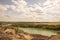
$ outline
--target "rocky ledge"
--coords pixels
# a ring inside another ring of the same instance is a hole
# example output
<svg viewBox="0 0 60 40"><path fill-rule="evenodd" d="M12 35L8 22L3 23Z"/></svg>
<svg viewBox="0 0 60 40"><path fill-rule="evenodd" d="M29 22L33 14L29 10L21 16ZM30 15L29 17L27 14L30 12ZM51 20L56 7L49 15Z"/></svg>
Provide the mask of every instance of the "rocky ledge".
<svg viewBox="0 0 60 40"><path fill-rule="evenodd" d="M0 40L60 40L60 34L56 35L53 35L50 37L38 34L30 34L25 32L21 30L19 30L16 28L17 29L13 28L0 28Z"/></svg>

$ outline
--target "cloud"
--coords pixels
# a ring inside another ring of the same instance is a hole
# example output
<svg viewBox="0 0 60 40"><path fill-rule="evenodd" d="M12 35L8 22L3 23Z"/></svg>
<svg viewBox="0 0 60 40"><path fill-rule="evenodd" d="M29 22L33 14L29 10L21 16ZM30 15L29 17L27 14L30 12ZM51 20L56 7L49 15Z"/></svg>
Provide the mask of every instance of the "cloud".
<svg viewBox="0 0 60 40"><path fill-rule="evenodd" d="M53 13L50 15L55 14L58 16L60 14L59 10L60 12L60 2L59 4L60 1L58 0L52 0L54 1L50 1L50 5L51 5L50 7L47 3L46 5L48 6L44 9L46 9L46 12Z"/></svg>
<svg viewBox="0 0 60 40"><path fill-rule="evenodd" d="M48 0L44 2L43 5L41 3L34 3L33 5L31 4L31 5L28 5L28 3L25 0L11 0L11 1L13 4L9 5L8 4L3 5L3 4L0 4L0 12L1 12L0 14L0 20L6 21L7 18L7 21L37 21L37 22L43 22L44 21L46 22L48 21L48 22L56 22L60 20L60 16L57 16L60 15L60 12L59 12L60 11L60 3L59 3L60 1L59 0L56 1L56 0L51 1L51 0ZM8 11L10 11L11 10L11 14L10 15ZM22 13L22 14L18 14L18 13ZM15 15L17 13L18 15ZM44 6L43 8L42 6ZM1 10L3 11L1 12ZM9 10L9 9L11 9ZM15 12L17 12L15 13ZM6 12L7 11L7 12ZM3 13L2 12L3 12ZM2 13L2 14L1 14ZM13 15L12 15L13 14Z"/></svg>
<svg viewBox="0 0 60 40"><path fill-rule="evenodd" d="M4 11L8 9L9 7L6 5L1 5L0 3L0 11Z"/></svg>

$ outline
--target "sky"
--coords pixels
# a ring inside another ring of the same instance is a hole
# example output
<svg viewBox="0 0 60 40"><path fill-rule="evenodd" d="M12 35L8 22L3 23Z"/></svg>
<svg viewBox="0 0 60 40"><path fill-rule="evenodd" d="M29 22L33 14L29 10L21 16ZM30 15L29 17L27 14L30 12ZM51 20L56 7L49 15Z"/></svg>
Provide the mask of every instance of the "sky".
<svg viewBox="0 0 60 40"><path fill-rule="evenodd" d="M17 22L60 22L60 0L0 0L0 21L7 21L12 22L10 21Z"/></svg>

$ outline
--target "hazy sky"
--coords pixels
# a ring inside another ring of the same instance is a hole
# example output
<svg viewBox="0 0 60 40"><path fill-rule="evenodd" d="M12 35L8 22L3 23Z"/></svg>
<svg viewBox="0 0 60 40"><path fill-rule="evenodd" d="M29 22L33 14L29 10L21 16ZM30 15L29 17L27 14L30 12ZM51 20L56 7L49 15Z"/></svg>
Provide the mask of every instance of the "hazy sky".
<svg viewBox="0 0 60 40"><path fill-rule="evenodd" d="M20 21L23 22L21 21L26 22L60 22L60 0L0 0L0 21Z"/></svg>

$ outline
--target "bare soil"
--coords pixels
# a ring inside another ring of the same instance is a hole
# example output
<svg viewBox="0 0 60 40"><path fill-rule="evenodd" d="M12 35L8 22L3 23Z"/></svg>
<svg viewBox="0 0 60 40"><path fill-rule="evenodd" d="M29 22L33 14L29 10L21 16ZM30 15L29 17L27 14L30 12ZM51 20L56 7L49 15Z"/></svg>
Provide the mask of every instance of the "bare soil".
<svg viewBox="0 0 60 40"><path fill-rule="evenodd" d="M12 28L7 28L9 27L5 28L1 28L0 26L0 40L60 40L60 34L56 35L52 35L51 37L45 36L38 34L31 34L24 32L24 31Z"/></svg>

